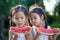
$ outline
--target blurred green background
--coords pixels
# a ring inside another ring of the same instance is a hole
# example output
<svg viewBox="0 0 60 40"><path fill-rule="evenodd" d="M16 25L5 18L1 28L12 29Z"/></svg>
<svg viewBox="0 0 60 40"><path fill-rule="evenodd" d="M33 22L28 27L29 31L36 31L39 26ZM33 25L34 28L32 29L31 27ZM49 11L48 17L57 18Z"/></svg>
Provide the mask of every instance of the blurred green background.
<svg viewBox="0 0 60 40"><path fill-rule="evenodd" d="M0 0L0 40L8 40L8 36L9 28L9 21L10 21L8 17L10 15L10 11L11 7L15 6L16 5L20 5L21 4L27 7L28 10L30 6L36 3L37 4L43 8L44 9L47 16L47 20L49 25L53 28L55 27L56 28L60 28L60 0ZM58 40L59 40L59 39L58 38Z"/></svg>

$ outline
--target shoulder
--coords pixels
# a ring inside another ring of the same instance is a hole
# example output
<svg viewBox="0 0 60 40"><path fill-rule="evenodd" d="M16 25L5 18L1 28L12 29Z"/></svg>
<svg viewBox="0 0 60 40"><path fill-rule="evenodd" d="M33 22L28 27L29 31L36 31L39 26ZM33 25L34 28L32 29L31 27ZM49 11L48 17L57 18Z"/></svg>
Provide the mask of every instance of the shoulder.
<svg viewBox="0 0 60 40"><path fill-rule="evenodd" d="M51 27L49 26L47 26L47 29L51 29Z"/></svg>

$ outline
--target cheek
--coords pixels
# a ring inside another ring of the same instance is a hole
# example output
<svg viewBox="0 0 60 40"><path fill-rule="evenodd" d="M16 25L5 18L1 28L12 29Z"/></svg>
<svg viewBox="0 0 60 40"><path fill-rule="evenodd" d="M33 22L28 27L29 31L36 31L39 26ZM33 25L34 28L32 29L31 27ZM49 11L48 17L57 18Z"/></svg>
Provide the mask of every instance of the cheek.
<svg viewBox="0 0 60 40"><path fill-rule="evenodd" d="M15 19L14 18L14 23L17 24L19 23L19 21Z"/></svg>
<svg viewBox="0 0 60 40"><path fill-rule="evenodd" d="M15 19L13 18L12 17L12 22L16 23L15 22Z"/></svg>
<svg viewBox="0 0 60 40"><path fill-rule="evenodd" d="M39 20L39 24L42 24L42 20Z"/></svg>
<svg viewBox="0 0 60 40"><path fill-rule="evenodd" d="M38 19L36 20L39 25L42 21L41 19L40 19Z"/></svg>
<svg viewBox="0 0 60 40"><path fill-rule="evenodd" d="M24 19L21 21L24 23L26 23L26 20Z"/></svg>

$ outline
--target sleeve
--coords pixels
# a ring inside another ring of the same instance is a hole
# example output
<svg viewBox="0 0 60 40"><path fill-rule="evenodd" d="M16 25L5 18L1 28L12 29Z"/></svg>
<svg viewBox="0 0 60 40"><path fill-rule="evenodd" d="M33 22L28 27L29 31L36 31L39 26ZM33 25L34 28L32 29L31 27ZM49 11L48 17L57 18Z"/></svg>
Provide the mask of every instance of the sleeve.
<svg viewBox="0 0 60 40"><path fill-rule="evenodd" d="M47 29L52 29L49 25Z"/></svg>

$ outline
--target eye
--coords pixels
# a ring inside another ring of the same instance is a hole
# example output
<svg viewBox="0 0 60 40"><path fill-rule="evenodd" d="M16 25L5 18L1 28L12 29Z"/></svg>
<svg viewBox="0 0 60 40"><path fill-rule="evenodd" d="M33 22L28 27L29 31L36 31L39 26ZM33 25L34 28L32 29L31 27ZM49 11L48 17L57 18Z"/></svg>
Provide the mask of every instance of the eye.
<svg viewBox="0 0 60 40"><path fill-rule="evenodd" d="M19 19L17 16L15 19Z"/></svg>
<svg viewBox="0 0 60 40"><path fill-rule="evenodd" d="M36 17L33 18L36 19Z"/></svg>
<svg viewBox="0 0 60 40"><path fill-rule="evenodd" d="M24 19L22 16L21 19Z"/></svg>

